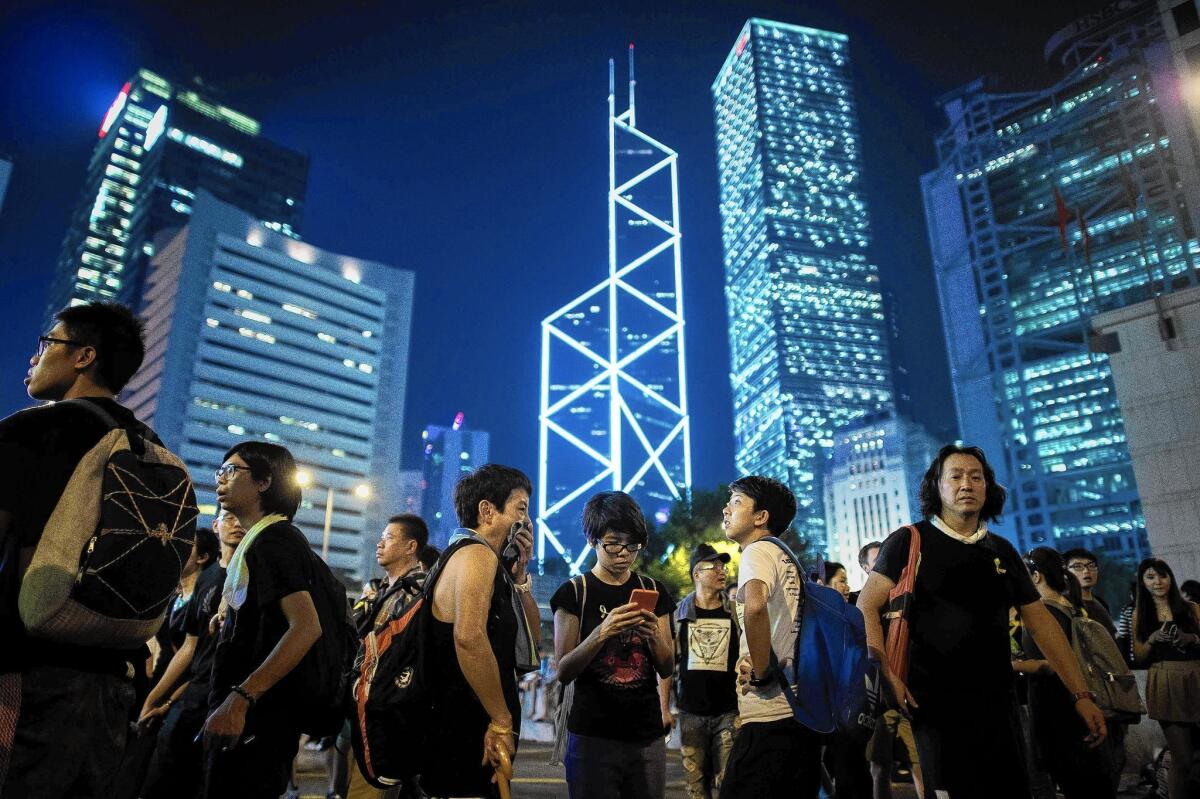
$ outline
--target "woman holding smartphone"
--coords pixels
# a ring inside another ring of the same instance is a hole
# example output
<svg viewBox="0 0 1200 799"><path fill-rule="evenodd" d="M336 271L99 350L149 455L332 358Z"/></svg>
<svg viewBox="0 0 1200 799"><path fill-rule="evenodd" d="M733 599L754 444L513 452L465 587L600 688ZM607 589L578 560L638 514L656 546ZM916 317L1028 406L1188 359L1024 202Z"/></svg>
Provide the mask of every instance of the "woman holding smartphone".
<svg viewBox="0 0 1200 799"><path fill-rule="evenodd" d="M1160 559L1148 558L1140 563L1137 570L1137 596L1135 604L1133 645L1135 660L1149 667L1146 702L1149 716L1160 723L1172 754L1172 767L1168 775L1168 791L1171 799L1182 799L1187 796L1189 771L1195 755L1200 749L1200 607L1183 599L1170 566Z"/></svg>
<svg viewBox="0 0 1200 799"><path fill-rule="evenodd" d="M584 534L596 553L596 563L590 571L561 585L552 598L558 678L564 685L574 682L574 695L567 720L566 775L570 799L661 799L665 789L664 713L659 702L658 678L670 676L673 670L673 646L670 616L676 606L663 584L634 573L633 566L648 537L645 519L638 504L624 492L611 491L598 493L587 502L583 514Z"/></svg>

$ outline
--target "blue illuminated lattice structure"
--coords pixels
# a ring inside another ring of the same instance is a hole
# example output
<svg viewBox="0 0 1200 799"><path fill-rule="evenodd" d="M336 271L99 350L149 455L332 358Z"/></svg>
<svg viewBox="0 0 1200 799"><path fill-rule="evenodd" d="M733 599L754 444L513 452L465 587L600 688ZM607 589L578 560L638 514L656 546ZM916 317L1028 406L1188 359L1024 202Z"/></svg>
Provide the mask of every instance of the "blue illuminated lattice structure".
<svg viewBox="0 0 1200 799"><path fill-rule="evenodd" d="M545 318L542 323L542 358L539 424L538 559L544 562L547 544L577 572L589 552L579 532L580 512L588 497L597 490L615 489L632 493L647 514L663 522L672 503L686 495L691 485L689 422L686 385L677 170L677 153L637 127L634 97L633 51L630 47L629 108L617 114L612 61L609 85L608 277Z"/></svg>
<svg viewBox="0 0 1200 799"><path fill-rule="evenodd" d="M1178 77L1169 66L1166 41L1155 6L1133 6L1125 16L1075 28L1074 38L1060 33L1046 49L1061 55L1061 78L1043 90L1000 94L977 81L941 99L950 124L936 142L940 167L921 179L960 428L964 438L987 448L1009 493L1004 530L1022 550L1044 544L1061 549L1082 546L1133 562L1148 554L1148 543L1122 417L1103 342L1089 339L1090 318L1096 314L1197 283L1197 213L1200 201L1188 109L1180 106Z"/></svg>
<svg viewBox="0 0 1200 799"><path fill-rule="evenodd" d="M827 542L823 504L823 474L836 429L862 416L892 407L892 386L883 307L876 267L868 258L869 221L861 184L861 153L852 91L847 39L845 35L753 18L746 23L713 85L731 360L736 465L739 473L767 475L788 484L797 497L796 531L822 548Z"/></svg>

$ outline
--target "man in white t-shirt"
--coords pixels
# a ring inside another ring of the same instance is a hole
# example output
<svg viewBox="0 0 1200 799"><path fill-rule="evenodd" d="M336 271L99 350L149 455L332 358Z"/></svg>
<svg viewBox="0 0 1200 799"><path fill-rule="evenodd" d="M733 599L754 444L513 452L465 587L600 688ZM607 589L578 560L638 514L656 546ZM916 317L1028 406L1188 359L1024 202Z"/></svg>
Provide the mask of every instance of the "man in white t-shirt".
<svg viewBox="0 0 1200 799"><path fill-rule="evenodd" d="M802 587L800 571L783 549L762 538L782 535L795 516L796 502L791 490L774 479L751 475L730 484L730 499L723 511L723 526L727 537L739 545L741 552L736 606L740 629L740 670L747 673L739 688L739 711L741 723L727 766L720 794L721 799L780 797L816 798L819 787L819 736L796 721L779 685L770 654L783 664L790 660Z"/></svg>

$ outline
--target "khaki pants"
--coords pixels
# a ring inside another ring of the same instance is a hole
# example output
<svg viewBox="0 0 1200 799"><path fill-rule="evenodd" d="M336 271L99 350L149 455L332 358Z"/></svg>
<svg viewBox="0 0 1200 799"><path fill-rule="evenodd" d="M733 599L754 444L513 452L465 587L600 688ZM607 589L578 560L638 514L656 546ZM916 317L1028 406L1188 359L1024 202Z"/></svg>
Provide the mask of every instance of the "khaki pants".
<svg viewBox="0 0 1200 799"><path fill-rule="evenodd" d="M684 766L688 799L708 799L718 793L728 758L733 746L736 711L714 717L679 712L678 717L682 758Z"/></svg>

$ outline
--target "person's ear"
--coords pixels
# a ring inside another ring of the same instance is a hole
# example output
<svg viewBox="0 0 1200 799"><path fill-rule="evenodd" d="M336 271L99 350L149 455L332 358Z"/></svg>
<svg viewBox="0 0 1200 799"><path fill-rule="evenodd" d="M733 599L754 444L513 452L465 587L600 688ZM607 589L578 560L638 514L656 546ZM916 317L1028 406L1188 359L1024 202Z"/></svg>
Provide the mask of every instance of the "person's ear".
<svg viewBox="0 0 1200 799"><path fill-rule="evenodd" d="M81 372L86 370L95 364L97 359L97 350L91 346L78 347L76 353L74 366L76 370Z"/></svg>
<svg viewBox="0 0 1200 799"><path fill-rule="evenodd" d="M269 474L265 479L256 481L256 483L258 486L259 493L265 493L270 487L272 483L272 478Z"/></svg>
<svg viewBox="0 0 1200 799"><path fill-rule="evenodd" d="M478 521L480 526L486 525L490 523L495 512L495 507L490 501L485 499L480 501L478 507Z"/></svg>

